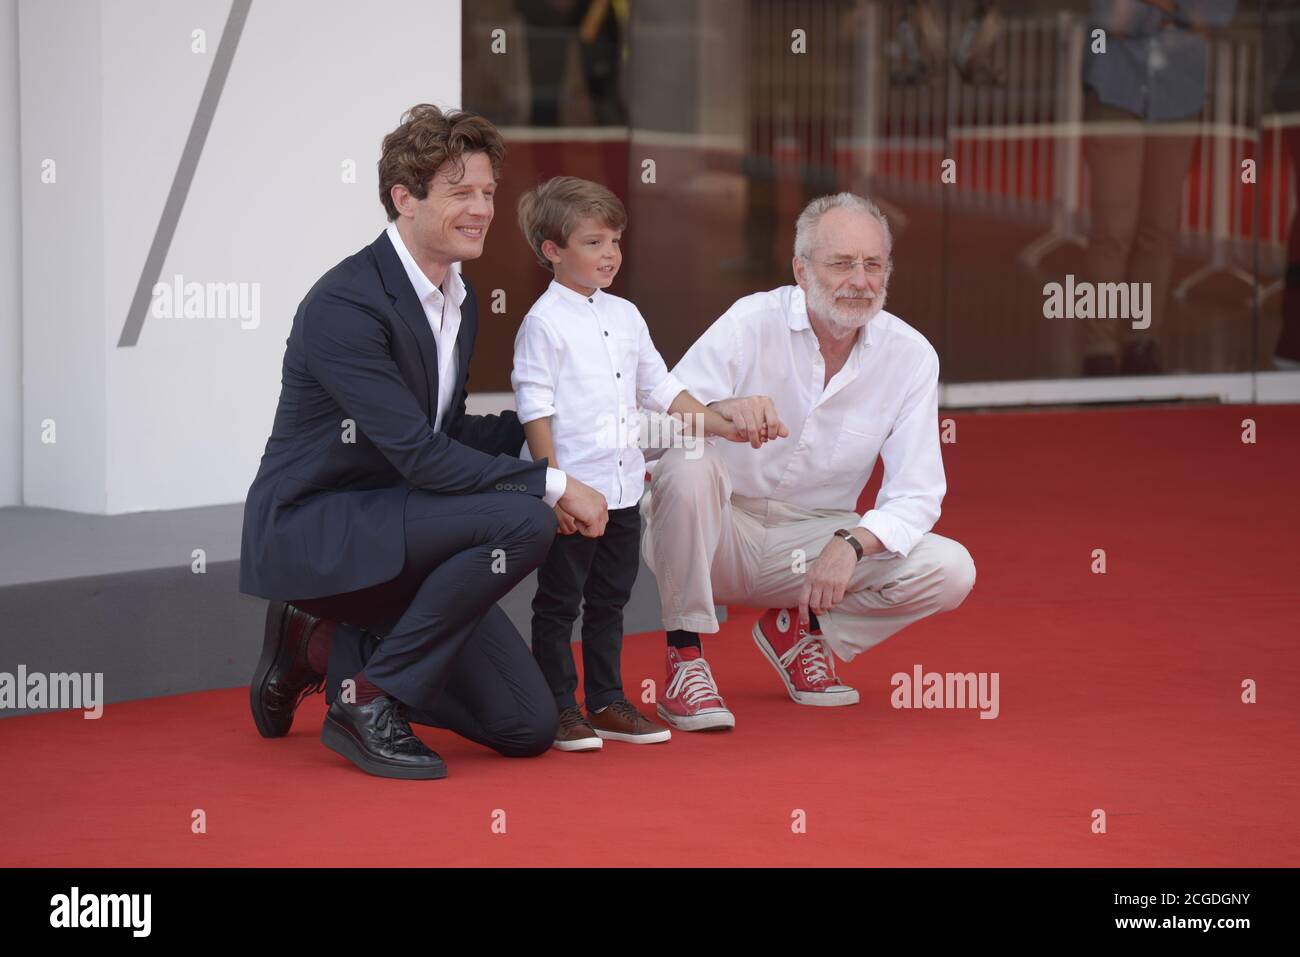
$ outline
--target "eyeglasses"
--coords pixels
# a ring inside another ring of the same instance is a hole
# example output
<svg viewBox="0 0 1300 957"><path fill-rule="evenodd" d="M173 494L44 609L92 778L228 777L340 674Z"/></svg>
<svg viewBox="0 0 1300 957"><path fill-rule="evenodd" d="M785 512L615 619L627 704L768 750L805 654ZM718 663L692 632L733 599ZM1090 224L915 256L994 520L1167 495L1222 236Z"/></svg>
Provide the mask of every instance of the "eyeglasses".
<svg viewBox="0 0 1300 957"><path fill-rule="evenodd" d="M862 266L868 278L878 278L888 272L891 264L877 260L858 260L836 259L834 260L816 260L816 262L829 270L832 274L845 276L853 272L857 266Z"/></svg>

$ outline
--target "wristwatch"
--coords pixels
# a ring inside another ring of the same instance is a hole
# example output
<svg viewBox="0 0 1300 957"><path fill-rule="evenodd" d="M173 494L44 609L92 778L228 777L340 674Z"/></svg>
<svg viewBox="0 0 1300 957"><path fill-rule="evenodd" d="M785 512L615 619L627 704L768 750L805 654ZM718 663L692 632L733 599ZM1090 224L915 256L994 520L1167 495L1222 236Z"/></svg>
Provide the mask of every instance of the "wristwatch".
<svg viewBox="0 0 1300 957"><path fill-rule="evenodd" d="M838 529L832 534L848 542L853 548L856 554L858 562L864 558L864 550L862 546L852 535L850 530L842 529Z"/></svg>

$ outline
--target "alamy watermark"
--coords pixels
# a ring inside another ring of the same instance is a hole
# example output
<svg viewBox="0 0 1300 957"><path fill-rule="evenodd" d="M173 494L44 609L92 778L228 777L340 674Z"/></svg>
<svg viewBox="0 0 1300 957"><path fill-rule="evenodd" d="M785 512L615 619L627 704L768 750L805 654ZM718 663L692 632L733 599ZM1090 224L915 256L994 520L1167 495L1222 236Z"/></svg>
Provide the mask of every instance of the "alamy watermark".
<svg viewBox="0 0 1300 957"><path fill-rule="evenodd" d="M151 893L84 894L74 885L68 894L56 894L51 899L50 926L54 928L130 928L134 937L148 937L151 932Z"/></svg>
<svg viewBox="0 0 1300 957"><path fill-rule="evenodd" d="M169 282L158 282L152 288L150 315L156 318L181 319L239 319L241 329L250 330L260 326L260 282L209 282L185 281L184 275L178 274Z"/></svg>
<svg viewBox="0 0 1300 957"><path fill-rule="evenodd" d="M921 664L915 664L912 673L898 672L891 677L891 704L896 709L979 709L981 719L996 719L1000 713L999 694L1000 673L996 672L964 673L924 673Z"/></svg>
<svg viewBox="0 0 1300 957"><path fill-rule="evenodd" d="M684 448L686 459L702 458L704 439L704 416L699 413L672 414L646 413L620 405L617 412L598 415L596 426L596 447L604 449L622 449L627 448L654 449Z"/></svg>
<svg viewBox="0 0 1300 957"><path fill-rule="evenodd" d="M1044 301L1043 314L1044 318L1089 319L1112 319L1131 320L1131 327L1136 330L1145 330L1151 326L1152 300L1152 286L1151 282L1109 283L1076 282L1073 274L1067 274L1064 284L1054 282L1046 283L1043 288Z"/></svg>
<svg viewBox="0 0 1300 957"><path fill-rule="evenodd" d="M84 709L84 719L99 719L103 712L103 673L54 673L28 672L25 665L19 664L16 673L0 672L0 709Z"/></svg>

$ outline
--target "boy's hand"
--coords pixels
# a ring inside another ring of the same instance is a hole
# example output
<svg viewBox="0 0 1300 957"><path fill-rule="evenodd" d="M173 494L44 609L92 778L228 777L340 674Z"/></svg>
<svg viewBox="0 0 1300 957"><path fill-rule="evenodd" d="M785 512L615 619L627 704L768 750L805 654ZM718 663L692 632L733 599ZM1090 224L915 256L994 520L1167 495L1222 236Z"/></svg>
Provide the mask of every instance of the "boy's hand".
<svg viewBox="0 0 1300 957"><path fill-rule="evenodd" d="M575 519L558 504L554 508L557 518L557 530L558 534L568 535L577 532L577 524Z"/></svg>

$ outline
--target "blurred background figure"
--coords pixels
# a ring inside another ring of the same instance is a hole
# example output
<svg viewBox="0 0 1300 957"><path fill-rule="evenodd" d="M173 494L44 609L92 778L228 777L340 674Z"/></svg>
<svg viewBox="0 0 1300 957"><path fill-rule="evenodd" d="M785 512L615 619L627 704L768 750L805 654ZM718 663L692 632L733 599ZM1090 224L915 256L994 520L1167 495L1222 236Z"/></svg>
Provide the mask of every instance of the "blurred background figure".
<svg viewBox="0 0 1300 957"><path fill-rule="evenodd" d="M781 249L777 249L779 172L783 152L797 152L801 196L800 209L815 197L838 192L842 187L835 160L836 140L849 133L852 107L854 0L816 0L794 4L780 0L749 0L745 5L747 55L744 60L747 134L741 170L746 180L743 256L722 262L725 271L748 274L772 285L790 281L790 252L785 232L781 233ZM795 52L793 31L803 30L807 52Z"/></svg>
<svg viewBox="0 0 1300 957"><path fill-rule="evenodd" d="M565 69L569 48L576 33L582 10L578 0L515 0L515 8L526 26L525 36L530 94L529 126L559 126L559 110L562 97Z"/></svg>
<svg viewBox="0 0 1300 957"><path fill-rule="evenodd" d="M622 91L622 63L625 51L624 37L629 15L629 0L590 0L579 23L579 36L583 73L595 123L602 126L624 126L628 123L627 110Z"/></svg>
<svg viewBox="0 0 1300 957"><path fill-rule="evenodd" d="M1177 239L1183 187L1196 137L1190 124L1199 116L1205 100L1208 51L1204 29L1228 24L1235 11L1235 0L1091 0L1084 59L1084 154L1091 177L1091 231L1085 265L1086 278L1094 283L1149 282L1151 326L1141 331L1113 318L1085 320L1084 375L1151 374L1163 372L1158 345ZM1104 31L1104 53L1093 38L1096 29Z"/></svg>
<svg viewBox="0 0 1300 957"><path fill-rule="evenodd" d="M515 0L515 9L525 25L530 93L529 125L547 127L560 126L560 108L565 88L565 73L572 45L578 44L584 84L589 98L593 124L604 126L627 125L627 112L622 93L621 73L625 27L629 17L629 0Z"/></svg>
<svg viewBox="0 0 1300 957"><path fill-rule="evenodd" d="M1272 66L1281 65L1271 91L1273 111L1284 119L1280 132L1290 161L1292 197L1300 197L1300 7L1292 3L1289 8L1270 10L1268 31L1265 38L1266 54L1274 54L1275 62ZM1300 203L1296 203L1297 211L1291 218L1287 241L1282 306L1282 328L1274 350L1273 365L1279 369L1300 369Z"/></svg>

